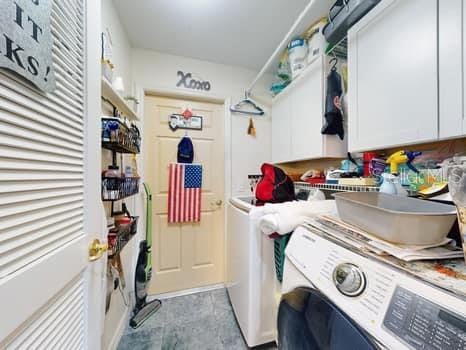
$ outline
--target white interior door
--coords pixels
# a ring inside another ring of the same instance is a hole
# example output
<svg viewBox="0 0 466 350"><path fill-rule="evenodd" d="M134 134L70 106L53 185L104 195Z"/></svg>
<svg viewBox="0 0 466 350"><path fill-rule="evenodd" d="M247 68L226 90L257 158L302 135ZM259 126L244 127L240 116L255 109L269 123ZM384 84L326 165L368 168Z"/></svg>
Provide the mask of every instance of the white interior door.
<svg viewBox="0 0 466 350"><path fill-rule="evenodd" d="M152 256L155 275L149 288L149 294L155 294L190 289L224 282L224 211L223 207L224 193L224 105L148 96L145 99L144 136L144 163L145 179L150 185L153 191L153 251ZM203 117L203 130L188 130L194 146L194 163L200 163L203 167L201 206L201 221L196 223L167 224L168 205L168 165L177 161L177 146L180 140L185 135L185 130L179 129L174 132L169 129L168 118L173 113L182 113L186 107L192 108L193 113Z"/></svg>
<svg viewBox="0 0 466 350"><path fill-rule="evenodd" d="M0 349L99 349L103 315L103 304L101 298L103 259L92 264L88 262L88 248L91 238L101 238L99 169L100 163L95 157L99 148L99 125L100 87L98 81L99 63L100 2L80 0L53 0L52 23L54 67L56 72L57 90L50 94L41 94L24 81L0 70L0 310Z"/></svg>

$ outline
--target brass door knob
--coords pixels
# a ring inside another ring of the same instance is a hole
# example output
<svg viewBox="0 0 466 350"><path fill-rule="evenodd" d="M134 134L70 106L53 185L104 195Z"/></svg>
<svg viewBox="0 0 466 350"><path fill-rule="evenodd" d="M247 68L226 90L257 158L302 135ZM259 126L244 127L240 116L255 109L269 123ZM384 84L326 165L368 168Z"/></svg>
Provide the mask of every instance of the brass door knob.
<svg viewBox="0 0 466 350"><path fill-rule="evenodd" d="M95 261L102 257L104 253L108 250L108 246L106 243L102 243L97 239L95 239L90 243L89 248L89 261Z"/></svg>
<svg viewBox="0 0 466 350"><path fill-rule="evenodd" d="M222 200L218 200L214 202L211 202L211 205L215 205L219 207L223 204L223 201Z"/></svg>

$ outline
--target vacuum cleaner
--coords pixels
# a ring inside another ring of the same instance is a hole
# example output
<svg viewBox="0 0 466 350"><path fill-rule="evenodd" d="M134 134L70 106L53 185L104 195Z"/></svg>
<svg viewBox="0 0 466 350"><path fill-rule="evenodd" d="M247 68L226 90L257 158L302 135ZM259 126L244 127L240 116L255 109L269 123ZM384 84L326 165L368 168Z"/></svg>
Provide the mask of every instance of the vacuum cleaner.
<svg viewBox="0 0 466 350"><path fill-rule="evenodd" d="M151 316L161 308L162 302L157 299L147 302L147 288L152 276L152 262L151 258L152 234L152 194L149 185L145 183L143 183L146 195L146 239L140 242L140 249L136 266L135 281L135 297L136 301L132 316L130 320L130 326L133 328L137 328L141 325Z"/></svg>

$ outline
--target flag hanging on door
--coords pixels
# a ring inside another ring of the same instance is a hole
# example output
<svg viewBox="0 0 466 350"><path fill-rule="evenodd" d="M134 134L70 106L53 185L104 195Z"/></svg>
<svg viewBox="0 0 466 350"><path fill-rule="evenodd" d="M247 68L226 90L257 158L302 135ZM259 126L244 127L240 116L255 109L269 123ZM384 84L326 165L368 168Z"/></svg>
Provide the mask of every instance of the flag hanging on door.
<svg viewBox="0 0 466 350"><path fill-rule="evenodd" d="M169 165L169 181L168 204L168 223L199 222L201 217L201 204L202 182L202 165L190 164L173 163Z"/></svg>

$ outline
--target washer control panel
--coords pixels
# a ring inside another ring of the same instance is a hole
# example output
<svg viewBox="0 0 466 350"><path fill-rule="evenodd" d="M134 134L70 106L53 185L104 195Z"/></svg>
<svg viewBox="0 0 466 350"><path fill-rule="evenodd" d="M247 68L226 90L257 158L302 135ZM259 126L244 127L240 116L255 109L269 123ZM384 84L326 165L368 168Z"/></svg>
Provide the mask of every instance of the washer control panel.
<svg viewBox="0 0 466 350"><path fill-rule="evenodd" d="M410 346L416 349L466 350L466 319L450 311L399 286L397 286L384 317L383 326L387 329L394 335L401 339Z"/></svg>

